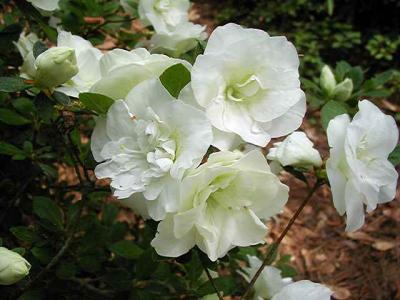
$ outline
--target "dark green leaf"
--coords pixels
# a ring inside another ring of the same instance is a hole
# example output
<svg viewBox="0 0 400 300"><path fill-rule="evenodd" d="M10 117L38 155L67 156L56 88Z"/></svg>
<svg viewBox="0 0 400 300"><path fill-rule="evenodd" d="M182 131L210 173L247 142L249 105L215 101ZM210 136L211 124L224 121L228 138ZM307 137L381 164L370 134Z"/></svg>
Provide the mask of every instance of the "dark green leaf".
<svg viewBox="0 0 400 300"><path fill-rule="evenodd" d="M172 66L165 71L160 77L160 79L163 85L173 97L177 98L181 90L189 83L191 79L190 72L181 64L177 64Z"/></svg>
<svg viewBox="0 0 400 300"><path fill-rule="evenodd" d="M53 167L53 166L42 163L38 163L39 167L41 168L45 175L51 178L57 178L58 174L57 170Z"/></svg>
<svg viewBox="0 0 400 300"><path fill-rule="evenodd" d="M28 114L32 113L36 111L36 108L34 104L31 100L27 98L21 97L22 98L18 98L13 101L12 100L12 104L17 111L23 114Z"/></svg>
<svg viewBox="0 0 400 300"><path fill-rule="evenodd" d="M389 156L389 160L394 166L398 166L400 163L400 145L397 145L390 155Z"/></svg>
<svg viewBox="0 0 400 300"><path fill-rule="evenodd" d="M71 99L65 94L61 92L57 91L55 91L52 95L52 96L54 100L62 105L67 106L71 104Z"/></svg>
<svg viewBox="0 0 400 300"><path fill-rule="evenodd" d="M332 16L331 15L333 14L334 8L334 0L327 0L327 9L328 15Z"/></svg>
<svg viewBox="0 0 400 300"><path fill-rule="evenodd" d="M394 72L393 70L389 70L382 73L375 75L372 79L376 86L380 86L384 84L389 81L393 76Z"/></svg>
<svg viewBox="0 0 400 300"><path fill-rule="evenodd" d="M107 204L104 206L103 213L103 217L102 219L104 224L108 226L112 225L112 224L115 220L117 216L119 211L117 206L112 204Z"/></svg>
<svg viewBox="0 0 400 300"><path fill-rule="evenodd" d="M15 146L11 144L4 142L0 142L0 154L9 155L13 156L14 155L19 154L23 154L23 151Z"/></svg>
<svg viewBox="0 0 400 300"><path fill-rule="evenodd" d="M132 284L132 280L130 276L129 272L123 269L118 269L120 270L110 270L105 276L105 282L113 288L119 291L129 290L131 288Z"/></svg>
<svg viewBox="0 0 400 300"><path fill-rule="evenodd" d="M237 285L235 281L232 277L217 277L219 278L214 278L214 283L216 287L219 291L223 293L224 297L232 294L236 291L237 287ZM198 290L197 289L197 294L200 296L204 296L215 293L214 289L210 281L205 282L207 283L202 284Z"/></svg>
<svg viewBox="0 0 400 300"><path fill-rule="evenodd" d="M45 297L44 290L37 289L35 290L29 290L23 293L18 299L19 300L41 300L45 299Z"/></svg>
<svg viewBox="0 0 400 300"><path fill-rule="evenodd" d="M33 46L33 54L36 59L40 54L44 52L48 49L45 44L40 41L37 41Z"/></svg>
<svg viewBox="0 0 400 300"><path fill-rule="evenodd" d="M15 92L22 91L28 89L32 87L32 85L27 83L24 79L17 77L0 77L0 91L3 92Z"/></svg>
<svg viewBox="0 0 400 300"><path fill-rule="evenodd" d="M21 247L19 247L11 249L12 251L17 253L22 256L24 256L26 252L26 249Z"/></svg>
<svg viewBox="0 0 400 300"><path fill-rule="evenodd" d="M127 259L136 259L140 257L140 256L143 252L143 250L132 241L124 240L115 243L109 247L110 251L111 251L118 255Z"/></svg>
<svg viewBox="0 0 400 300"><path fill-rule="evenodd" d="M361 67L357 66L359 67L353 67L346 75L348 78L352 79L355 91L356 90L358 90L361 86L362 83L364 79L364 75L362 70Z"/></svg>
<svg viewBox="0 0 400 300"><path fill-rule="evenodd" d="M62 213L59 207L50 199L46 197L36 197L34 198L33 199L33 210L36 215L42 219L49 221L52 225L56 226L59 230L63 228L63 218Z"/></svg>
<svg viewBox="0 0 400 300"><path fill-rule="evenodd" d="M351 68L351 65L344 61L341 61L336 64L335 73L337 82L340 82L344 80L347 73Z"/></svg>
<svg viewBox="0 0 400 300"><path fill-rule="evenodd" d="M186 270L188 280L192 283L197 283L199 278L203 272L203 269L202 264L199 258L197 251L193 251L192 254L191 259L188 264L187 262L184 266Z"/></svg>
<svg viewBox="0 0 400 300"><path fill-rule="evenodd" d="M345 105L341 102L333 101L328 101L323 107L321 111L321 121L324 128L325 129L327 129L330 120L339 115L347 113L347 109Z"/></svg>
<svg viewBox="0 0 400 300"><path fill-rule="evenodd" d="M68 279L76 276L78 269L76 265L72 263L62 263L58 268L56 271L56 276L61 279Z"/></svg>
<svg viewBox="0 0 400 300"><path fill-rule="evenodd" d="M19 240L32 244L41 240L41 238L34 232L28 228L23 226L19 226L15 227L12 227L10 230L14 236L16 236Z"/></svg>
<svg viewBox="0 0 400 300"><path fill-rule="evenodd" d="M106 96L100 94L90 93L82 93L78 95L80 100L87 109L94 111L99 114L104 116L107 112L109 108L114 102L114 100Z"/></svg>
<svg viewBox="0 0 400 300"><path fill-rule="evenodd" d="M45 265L49 263L52 258L52 252L49 250L51 249L40 247L35 247L31 249L31 252L36 259L38 259L41 264Z"/></svg>
<svg viewBox="0 0 400 300"><path fill-rule="evenodd" d="M31 121L11 110L7 109L0 108L0 121L6 124L11 125L17 126L24 125L31 123Z"/></svg>

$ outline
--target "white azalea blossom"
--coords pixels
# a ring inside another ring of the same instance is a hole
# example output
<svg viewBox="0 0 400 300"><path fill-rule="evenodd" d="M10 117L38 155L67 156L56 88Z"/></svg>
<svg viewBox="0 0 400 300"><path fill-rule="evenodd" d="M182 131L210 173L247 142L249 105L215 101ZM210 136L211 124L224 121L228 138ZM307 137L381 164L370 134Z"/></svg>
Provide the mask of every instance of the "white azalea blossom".
<svg viewBox="0 0 400 300"><path fill-rule="evenodd" d="M308 167L312 166L319 167L322 165L322 160L320 155L318 151L313 147L313 143L309 140L305 133L297 131L291 134L282 141L283 142L274 143L274 147L270 149L267 158L271 160L279 162L283 166Z"/></svg>
<svg viewBox="0 0 400 300"><path fill-rule="evenodd" d="M348 115L339 115L330 121L327 129L328 141L331 148L330 157L327 162L327 172L331 187L335 207L342 216L345 212L347 216L346 231L353 231L359 229L364 223L364 203L367 208L367 212L374 210L378 204L390 201L395 197L398 174L393 166L388 160L388 156L397 144L399 135L395 120L390 116L384 114L371 102L364 100L359 103L359 110L351 122Z"/></svg>
<svg viewBox="0 0 400 300"><path fill-rule="evenodd" d="M53 47L41 53L36 59L34 64L35 68L35 74L34 76L35 84L42 88L54 88L66 82L76 75L79 71L76 58L75 51L73 48L65 47Z"/></svg>
<svg viewBox="0 0 400 300"><path fill-rule="evenodd" d="M80 71L60 88L56 89L72 97L78 97L79 93L88 92L93 85L99 80L101 79L100 68L100 61L102 54L100 50L96 48L88 41L77 35L73 35L69 32L61 31L58 35L57 46L68 47L74 49L77 61L77 65Z"/></svg>
<svg viewBox="0 0 400 300"><path fill-rule="evenodd" d="M31 267L30 263L19 254L8 249L4 247L0 247L0 285L10 285L16 283L29 274L29 271Z"/></svg>
<svg viewBox="0 0 400 300"><path fill-rule="evenodd" d="M207 162L187 174L181 184L180 196L176 195L180 200L180 206L176 214L169 214L158 224L158 232L151 244L159 255L170 257L177 257L187 252L196 245L213 261L225 255L228 251L236 246L248 246L263 243L263 239L267 233L267 228L261 219L268 219L281 211L288 199L288 187L282 184L276 176L272 174L265 158L259 151L253 151L244 155L239 152L224 152L211 153Z"/></svg>
<svg viewBox="0 0 400 300"><path fill-rule="evenodd" d="M199 41L204 41L207 37L205 30L205 26L194 24L190 22L186 21L178 24L177 26L170 30L163 30L158 32L153 35L150 41L150 45L153 52L162 53L175 57L177 57L184 53L185 53L196 47Z"/></svg>
<svg viewBox="0 0 400 300"><path fill-rule="evenodd" d="M183 22L188 21L188 12L190 4L189 0L140 0L139 3L138 10L141 22L145 26L152 25L156 32L167 32L179 24Z"/></svg>
<svg viewBox="0 0 400 300"><path fill-rule="evenodd" d="M127 198L136 193L142 193L147 200L146 205L150 216L156 220L162 219L166 212L175 212L178 201L179 181L187 169L197 166L201 161L212 141L212 134L211 127L203 112L175 99L168 93L159 80L150 80L140 84L129 93L125 100L118 100L110 107L106 118L98 118L92 137L91 147L95 160L102 163L95 168L95 173L98 178L110 178L115 197L122 199Z"/></svg>
<svg viewBox="0 0 400 300"><path fill-rule="evenodd" d="M41 10L48 12L53 11L59 9L59 0L26 0L29 2L35 7Z"/></svg>
<svg viewBox="0 0 400 300"><path fill-rule="evenodd" d="M90 91L108 96L116 100L119 99L124 99L132 89L134 87L145 80L157 78L167 69L172 66L180 63L190 70L191 69L191 65L185 61L171 58L165 55L157 54L150 54L145 48L139 48L129 51L118 49L112 50L103 55L100 61L100 67L101 79L93 85Z"/></svg>
<svg viewBox="0 0 400 300"><path fill-rule="evenodd" d="M258 278L253 287L254 291L253 298L255 300L263 300L267 299L276 300L298 300L302 299L309 300L330 300L333 293L330 289L323 285L306 280L295 282L293 282L291 278L282 278L281 272L278 268L271 266L266 266ZM239 273L246 279L249 283L263 262L255 256L248 256L249 266L244 268Z"/></svg>
<svg viewBox="0 0 400 300"><path fill-rule="evenodd" d="M192 70L192 88L197 101L204 109L213 126L224 132L237 134L245 141L260 146L265 146L272 138L286 135L297 129L302 122L306 108L305 96L300 87L299 75L298 71L299 61L296 49L284 36L270 37L265 31L254 29L246 29L234 24L228 24L216 29L210 36L204 55L198 56Z"/></svg>
<svg viewBox="0 0 400 300"><path fill-rule="evenodd" d="M20 53L23 60L23 64L20 69L20 77L27 79L33 79L36 73L35 62L35 58L33 54L33 47L35 43L39 41L39 39L35 33L30 33L26 35L25 33L21 33L18 42L14 43Z"/></svg>

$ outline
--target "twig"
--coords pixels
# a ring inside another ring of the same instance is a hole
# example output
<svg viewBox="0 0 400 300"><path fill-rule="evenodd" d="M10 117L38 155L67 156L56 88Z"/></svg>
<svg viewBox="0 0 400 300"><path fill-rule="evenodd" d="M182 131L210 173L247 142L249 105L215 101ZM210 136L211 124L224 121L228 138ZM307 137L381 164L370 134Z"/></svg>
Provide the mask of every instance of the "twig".
<svg viewBox="0 0 400 300"><path fill-rule="evenodd" d="M257 271L246 288L245 292L240 299L242 300L246 297L266 266L272 263L273 259L278 248L283 239L291 228L302 211L316 190L320 187L321 183L317 181L304 200L300 206L294 214L285 228L276 241L271 246L262 264Z"/></svg>
<svg viewBox="0 0 400 300"><path fill-rule="evenodd" d="M218 290L212 277L207 267L204 262L200 259L203 267L210 282L213 288L216 293L219 300L223 300L223 298Z"/></svg>
<svg viewBox="0 0 400 300"><path fill-rule="evenodd" d="M114 298L115 295L113 291L109 290L105 290L97 288L85 280L83 279L75 278L71 278L70 280L79 284L83 287L92 292L102 297L103 298L107 298L111 299Z"/></svg>

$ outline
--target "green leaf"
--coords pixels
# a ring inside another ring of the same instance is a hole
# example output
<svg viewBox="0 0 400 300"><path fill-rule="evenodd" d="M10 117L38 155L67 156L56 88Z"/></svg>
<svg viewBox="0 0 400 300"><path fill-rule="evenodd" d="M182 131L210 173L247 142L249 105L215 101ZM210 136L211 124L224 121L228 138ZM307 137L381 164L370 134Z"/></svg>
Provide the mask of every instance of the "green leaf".
<svg viewBox="0 0 400 300"><path fill-rule="evenodd" d="M191 79L190 72L181 64L177 64L173 66L164 71L164 72L160 77L161 82L171 95L176 98L178 97L181 90L189 83Z"/></svg>
<svg viewBox="0 0 400 300"><path fill-rule="evenodd" d="M0 142L0 154L6 155L10 155L12 156L18 154L22 154L24 153L23 150L22 150L11 144L4 142Z"/></svg>
<svg viewBox="0 0 400 300"><path fill-rule="evenodd" d="M53 166L42 163L38 163L39 167L41 168L45 175L51 178L57 178L58 174L57 170L53 167Z"/></svg>
<svg viewBox="0 0 400 300"><path fill-rule="evenodd" d="M105 115L107 112L109 108L114 102L114 100L106 96L100 94L92 93L80 93L79 96L80 101L81 101L86 108L95 112L101 115Z"/></svg>
<svg viewBox="0 0 400 300"><path fill-rule="evenodd" d="M52 254L50 250L51 249L40 247L35 247L31 249L31 252L35 258L39 260L40 263L44 265L48 264L51 260L52 258Z"/></svg>
<svg viewBox="0 0 400 300"><path fill-rule="evenodd" d="M24 256L26 251L26 249L22 247L19 247L11 249L11 251L15 252L22 256Z"/></svg>
<svg viewBox="0 0 400 300"><path fill-rule="evenodd" d="M0 108L0 121L8 125L12 125L16 126L25 125L31 123L31 121L20 115L12 110Z"/></svg>
<svg viewBox="0 0 400 300"><path fill-rule="evenodd" d="M393 77L394 71L395 70L389 70L382 73L380 73L374 76L372 79L376 86L380 86L384 84L389 81Z"/></svg>
<svg viewBox="0 0 400 300"><path fill-rule="evenodd" d="M345 76L350 69L352 68L351 65L344 61L340 61L336 64L335 73L337 82L340 82L344 80L345 78Z"/></svg>
<svg viewBox="0 0 400 300"><path fill-rule="evenodd" d="M191 260L187 263L184 266L186 270L188 280L193 283L198 283L198 279L201 275L203 273L203 269L201 261L197 252L198 251L192 251L192 253Z"/></svg>
<svg viewBox="0 0 400 300"><path fill-rule="evenodd" d="M23 79L18 77L0 77L0 91L3 92L17 92L25 90L30 88L33 86L32 85L25 82L27 81Z"/></svg>
<svg viewBox="0 0 400 300"><path fill-rule="evenodd" d="M389 158L389 160L394 166L398 166L400 163L400 145L397 145L394 150L390 153L388 160Z"/></svg>
<svg viewBox="0 0 400 300"><path fill-rule="evenodd" d="M341 102L333 101L329 101L322 107L321 112L321 121L324 128L325 129L327 129L330 120L339 115L347 113L347 107Z"/></svg>
<svg viewBox="0 0 400 300"><path fill-rule="evenodd" d="M13 101L12 100L12 104L17 111L23 114L29 114L35 112L36 112L36 108L34 104L31 100L27 98L21 97L22 98L18 98Z"/></svg>
<svg viewBox="0 0 400 300"><path fill-rule="evenodd" d="M362 70L361 67L357 66L358 67L354 67L345 75L349 78L352 79L355 91L356 90L358 90L361 86L362 83L364 79L364 75Z"/></svg>
<svg viewBox="0 0 400 300"><path fill-rule="evenodd" d="M33 54L36 59L40 54L44 52L48 49L45 44L40 41L37 41L33 46Z"/></svg>
<svg viewBox="0 0 400 300"><path fill-rule="evenodd" d="M329 16L332 16L334 9L334 0L327 0L327 11Z"/></svg>
<svg viewBox="0 0 400 300"><path fill-rule="evenodd" d="M52 93L52 98L57 102L64 106L67 106L71 104L71 100L69 96L63 93L58 91L54 91L53 95Z"/></svg>
<svg viewBox="0 0 400 300"><path fill-rule="evenodd" d="M56 271L56 276L61 279L69 279L76 276L77 272L78 272L78 268L75 264L71 263L62 263L58 268Z"/></svg>
<svg viewBox="0 0 400 300"><path fill-rule="evenodd" d="M59 229L63 229L63 218L62 213L60 209L53 201L46 197L36 197L34 198L33 199L33 210L36 215L42 219L48 221Z"/></svg>
<svg viewBox="0 0 400 300"><path fill-rule="evenodd" d="M119 211L117 206L112 204L106 204L103 209L103 215L102 220L104 224L108 226L112 225L114 221L115 221Z"/></svg>
<svg viewBox="0 0 400 300"><path fill-rule="evenodd" d="M236 291L237 287L237 285L235 281L232 277L218 277L213 280L216 287L219 291L223 293L224 297L232 294ZM215 293L214 289L210 281L205 282L207 283L202 284L198 290L197 289L197 294L200 296L204 296Z"/></svg>
<svg viewBox="0 0 400 300"><path fill-rule="evenodd" d="M139 258L143 251L140 247L135 244L134 242L126 240L122 240L110 246L109 249L111 251L118 255L127 259L135 259Z"/></svg>
<svg viewBox="0 0 400 300"><path fill-rule="evenodd" d="M41 238L34 232L28 228L23 226L16 226L18 227L13 227L10 229L11 233L19 239L19 240L32 244L36 242L41 241Z"/></svg>

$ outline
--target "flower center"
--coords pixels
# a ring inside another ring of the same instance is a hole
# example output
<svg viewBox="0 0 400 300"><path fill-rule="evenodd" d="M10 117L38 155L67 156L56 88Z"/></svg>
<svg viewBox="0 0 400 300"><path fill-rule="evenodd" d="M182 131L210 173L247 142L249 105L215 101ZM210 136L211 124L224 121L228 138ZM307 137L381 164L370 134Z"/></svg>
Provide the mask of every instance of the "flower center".
<svg viewBox="0 0 400 300"><path fill-rule="evenodd" d="M246 78L243 80L236 83L234 83L230 85L226 88L226 96L229 100L237 102L242 102L254 96L262 89L258 79L256 75L250 75L252 76Z"/></svg>
<svg viewBox="0 0 400 300"><path fill-rule="evenodd" d="M170 10L170 4L171 6L170 0L157 0L154 5L154 9L160 13L163 13L168 12L169 8Z"/></svg>

